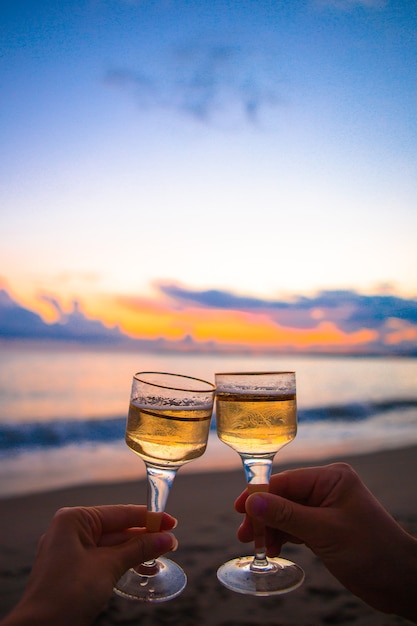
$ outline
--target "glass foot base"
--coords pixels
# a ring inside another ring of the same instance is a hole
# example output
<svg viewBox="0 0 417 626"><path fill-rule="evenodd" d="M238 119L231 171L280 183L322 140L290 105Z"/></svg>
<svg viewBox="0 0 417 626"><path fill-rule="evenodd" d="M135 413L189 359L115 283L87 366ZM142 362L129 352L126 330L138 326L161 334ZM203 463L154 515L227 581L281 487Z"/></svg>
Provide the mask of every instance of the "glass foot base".
<svg viewBox="0 0 417 626"><path fill-rule="evenodd" d="M183 570L174 562L163 557L156 560L157 567L148 570L153 573L149 575L143 575L143 566L138 568L141 572L133 568L127 571L121 578L116 585L113 590L116 594L125 598L142 602L162 602L170 600L179 595L184 589L187 583L187 579Z"/></svg>
<svg viewBox="0 0 417 626"><path fill-rule="evenodd" d="M250 567L253 561L253 555L251 556L237 558L227 562L220 567L217 572L217 576L220 582L227 588L238 593L259 596L267 596L283 594L294 590L303 583L305 576L304 572L299 566L292 562L278 557L272 558L268 558L268 567L266 571L252 571Z"/></svg>

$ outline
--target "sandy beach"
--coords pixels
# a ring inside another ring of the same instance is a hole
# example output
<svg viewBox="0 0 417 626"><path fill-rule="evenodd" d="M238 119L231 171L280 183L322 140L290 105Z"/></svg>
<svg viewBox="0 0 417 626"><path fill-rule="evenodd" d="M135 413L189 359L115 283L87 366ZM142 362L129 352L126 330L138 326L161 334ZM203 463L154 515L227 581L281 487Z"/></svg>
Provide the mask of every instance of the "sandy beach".
<svg viewBox="0 0 417 626"><path fill-rule="evenodd" d="M180 543L174 559L187 571L188 585L183 594L170 602L157 605L143 605L114 596L110 599L108 609L95 621L98 626L124 625L149 626L159 625L204 626L294 626L309 626L335 624L362 626L391 626L410 623L405 620L374 611L342 587L306 547L286 546L283 555L299 563L307 573L304 586L289 594L274 598L254 598L235 594L223 588L217 581L216 569L224 560L251 551L237 541L236 532L240 517L233 509L233 501L244 487L243 471L194 474L180 471L169 499L168 510L180 520L176 533ZM95 484L0 500L0 551L1 557L0 618L4 616L17 601L28 577L38 541L55 510L62 506L144 502L146 490L145 481L116 484ZM338 459L350 463L382 503L409 532L417 535L417 503L415 481L417 474L417 447L406 448L315 462L318 466ZM294 466L277 464L276 471ZM313 465L297 462L296 467ZM190 500L194 512L190 516Z"/></svg>

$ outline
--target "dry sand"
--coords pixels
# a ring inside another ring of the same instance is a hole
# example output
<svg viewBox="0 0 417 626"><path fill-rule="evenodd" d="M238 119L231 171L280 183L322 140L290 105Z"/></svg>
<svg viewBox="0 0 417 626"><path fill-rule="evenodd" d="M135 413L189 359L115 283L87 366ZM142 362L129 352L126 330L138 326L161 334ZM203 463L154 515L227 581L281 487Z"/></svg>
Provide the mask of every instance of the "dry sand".
<svg viewBox="0 0 417 626"><path fill-rule="evenodd" d="M96 625L153 626L159 625L186 626L309 626L335 624L362 626L391 626L410 623L405 620L374 611L342 587L307 548L299 546L286 547L283 555L300 564L307 574L304 585L292 593L273 598L256 598L235 594L223 588L217 581L216 569L224 560L251 551L237 541L236 530L241 517L233 511L233 501L244 487L243 471L193 474L179 472L169 499L168 510L180 520L175 532L179 540L179 547L174 559L187 571L188 585L182 595L172 601L156 605L144 605L113 596L105 613L96 620ZM62 506L145 502L146 486L143 482L84 486L0 500L0 551L1 557L0 618L6 614L19 598L29 574L38 540L56 509ZM330 459L314 464L319 465L341 459L351 464L382 503L409 532L417 535L417 447L337 459ZM276 465L276 471L292 466ZM190 516L190 500L193 512Z"/></svg>

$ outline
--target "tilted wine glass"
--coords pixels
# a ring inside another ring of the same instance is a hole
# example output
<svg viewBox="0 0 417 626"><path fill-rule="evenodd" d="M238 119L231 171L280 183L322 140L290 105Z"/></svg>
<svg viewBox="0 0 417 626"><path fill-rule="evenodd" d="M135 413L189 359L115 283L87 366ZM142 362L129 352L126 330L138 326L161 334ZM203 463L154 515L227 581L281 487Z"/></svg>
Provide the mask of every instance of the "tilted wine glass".
<svg viewBox="0 0 417 626"><path fill-rule="evenodd" d="M296 385L294 372L262 372L258 373L219 373L215 375L216 390L216 420L218 437L225 443L238 452L242 460L249 492L267 491L271 474L273 460L278 450L295 438L297 428ZM265 543L265 527L253 520L255 555L236 558L220 566L217 573L218 578L225 587L240 593L261 596L266 596L286 593L298 587L304 581L304 572L298 565L279 557L267 558Z"/></svg>
<svg viewBox="0 0 417 626"><path fill-rule="evenodd" d="M156 372L142 372L135 375L133 379L126 433L126 444L143 459L146 466L148 485L148 502L147 529L152 532L158 531L161 519L171 487L177 471L181 466L202 455L206 448L213 406L215 388L213 384L196 378L175 374ZM168 600L180 594L186 585L186 575L176 563L164 557L141 564L127 571L118 582L114 590L118 595L145 602L159 602Z"/></svg>

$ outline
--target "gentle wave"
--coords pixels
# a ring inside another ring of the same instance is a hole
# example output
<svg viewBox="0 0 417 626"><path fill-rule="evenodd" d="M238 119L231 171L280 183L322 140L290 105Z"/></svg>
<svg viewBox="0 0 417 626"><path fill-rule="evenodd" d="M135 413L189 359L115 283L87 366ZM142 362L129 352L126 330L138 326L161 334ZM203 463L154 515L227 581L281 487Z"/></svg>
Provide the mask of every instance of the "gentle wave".
<svg viewBox="0 0 417 626"><path fill-rule="evenodd" d="M91 419L87 420L58 420L45 422L7 423L0 424L0 452L1 456L42 448L47 449L58 448L74 444L90 444L107 443L123 441L126 421L125 415L120 417ZM336 423L344 422L349 423L362 421L391 412L399 414L410 409L417 409L417 399L397 399L372 402L355 403L299 409L298 414L299 424L329 421ZM211 427L215 430L215 415Z"/></svg>
<svg viewBox="0 0 417 626"><path fill-rule="evenodd" d="M378 401L374 402L370 401L366 402L350 403L342 405L335 405L305 409L299 409L298 414L298 419L299 423L306 422L315 422L327 420L334 421L348 421L348 422L365 420L373 417L378 414L382 414L394 411L402 411L410 409L417 408L417 399L413 398L407 399L406 398Z"/></svg>
<svg viewBox="0 0 417 626"><path fill-rule="evenodd" d="M126 421L126 417L117 417L109 419L83 420L66 420L13 424L0 424L0 453L8 453L38 448L55 448L78 443L104 443L123 439Z"/></svg>

